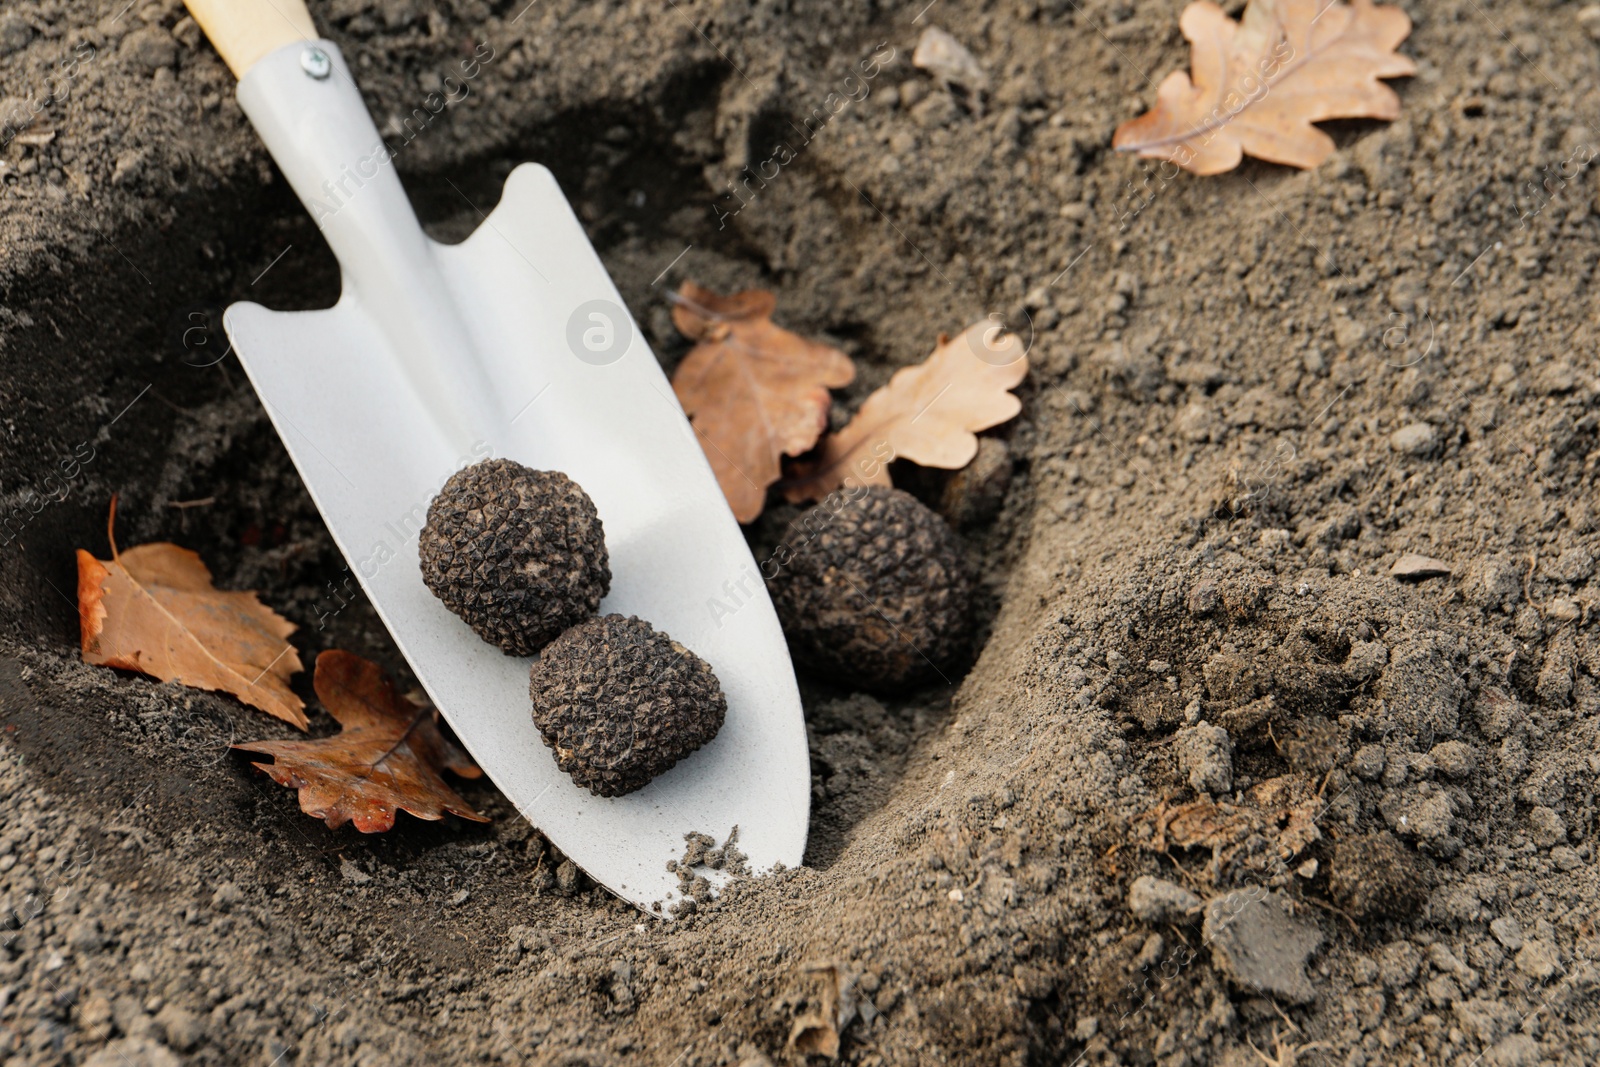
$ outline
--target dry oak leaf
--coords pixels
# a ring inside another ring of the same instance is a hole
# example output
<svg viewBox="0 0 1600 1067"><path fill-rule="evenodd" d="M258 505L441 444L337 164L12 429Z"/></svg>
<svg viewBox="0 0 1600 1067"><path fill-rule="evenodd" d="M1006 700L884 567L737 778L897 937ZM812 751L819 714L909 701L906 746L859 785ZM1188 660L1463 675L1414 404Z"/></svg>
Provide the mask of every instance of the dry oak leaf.
<svg viewBox="0 0 1600 1067"><path fill-rule="evenodd" d="M318 698L343 728L339 734L316 740L260 741L236 745L232 748L274 756L276 764L255 763L280 784L297 789L302 810L335 829L350 821L365 834L392 829L399 809L424 820L440 820L446 812L477 822L488 822L442 780L440 772L447 769L464 778L478 778L482 772L463 751L443 738L437 724L437 713L403 698L377 665L347 652L329 649L317 657L313 682Z"/></svg>
<svg viewBox="0 0 1600 1067"><path fill-rule="evenodd" d="M781 457L799 455L811 449L826 428L831 399L829 389L848 385L856 373L851 358L834 348L808 340L771 323L776 301L771 291L751 290L725 297L687 281L678 292L672 318L679 331L697 343L676 369L671 384L692 423L711 467L737 520L745 524L761 514L768 488L781 477Z"/></svg>
<svg viewBox="0 0 1600 1067"><path fill-rule="evenodd" d="M954 470L968 465L979 449L975 432L1007 422L1021 411L1021 401L1009 391L1024 379L1029 367L1022 339L987 320L970 326L954 339L941 334L934 352L923 363L896 371L889 382L869 396L853 419L840 431L825 438L815 458L795 464L784 492L790 502L820 499L843 485L892 485L887 463L902 457L923 466Z"/></svg>
<svg viewBox="0 0 1600 1067"><path fill-rule="evenodd" d="M1113 142L1115 149L1171 162L1201 176L1236 168L1244 154L1305 169L1317 166L1335 150L1334 140L1312 123L1338 118L1396 119L1401 109L1398 95L1378 79L1414 75L1414 61L1393 51L1411 32L1410 18L1397 7L1356 0L1347 5L1329 0L1251 0L1236 24L1211 0L1197 0L1184 9L1179 26L1191 45L1192 76L1175 70L1158 87L1156 104L1145 114L1118 127Z"/></svg>
<svg viewBox="0 0 1600 1067"><path fill-rule="evenodd" d="M1316 822L1328 807L1309 780L1302 777L1289 775L1266 780L1243 792L1243 805L1203 798L1177 805L1164 802L1139 817L1138 822L1147 825L1151 835L1141 843L1151 852L1165 852L1170 848L1205 848L1224 860L1234 854L1248 840L1261 834L1274 844L1279 858L1289 861L1322 837Z"/></svg>
<svg viewBox="0 0 1600 1067"><path fill-rule="evenodd" d="M302 700L292 692L286 680L303 668L297 652L284 639L297 628L261 603L254 592L216 590L210 573L197 554L171 543L150 543L118 553L113 541L111 561L101 561L85 550L78 550L78 597L83 659L86 663L132 670L194 688L225 692L303 730L308 724Z"/></svg>

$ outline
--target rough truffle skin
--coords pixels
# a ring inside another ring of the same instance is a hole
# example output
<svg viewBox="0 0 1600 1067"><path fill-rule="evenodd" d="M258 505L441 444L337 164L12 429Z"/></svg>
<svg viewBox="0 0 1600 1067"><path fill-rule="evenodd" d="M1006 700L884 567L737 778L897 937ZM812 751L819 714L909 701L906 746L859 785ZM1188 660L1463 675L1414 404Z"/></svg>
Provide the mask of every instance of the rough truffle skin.
<svg viewBox="0 0 1600 1067"><path fill-rule="evenodd" d="M688 649L636 617L612 614L578 623L547 645L529 672L533 719L562 770L597 796L620 796L637 790L712 739L725 721L726 699L710 666Z"/></svg>
<svg viewBox="0 0 1600 1067"><path fill-rule="evenodd" d="M483 639L512 655L531 656L569 626L594 615L610 586L611 575L603 528L594 504L583 489L561 472L536 471L508 459L489 459L454 473L431 503L418 545L424 584Z"/></svg>
<svg viewBox="0 0 1600 1067"><path fill-rule="evenodd" d="M853 495L845 490L795 518L764 570L793 656L804 667L831 680L873 691L892 692L943 679L971 647L970 586L954 533L942 518L903 490L871 486Z"/></svg>

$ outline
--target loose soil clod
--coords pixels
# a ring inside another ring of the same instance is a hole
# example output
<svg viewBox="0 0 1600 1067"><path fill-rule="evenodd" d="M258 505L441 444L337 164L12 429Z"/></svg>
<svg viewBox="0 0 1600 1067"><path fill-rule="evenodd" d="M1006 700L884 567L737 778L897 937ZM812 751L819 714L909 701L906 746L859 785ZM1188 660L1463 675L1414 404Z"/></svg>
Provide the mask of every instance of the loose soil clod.
<svg viewBox="0 0 1600 1067"><path fill-rule="evenodd" d="M1408 849L1392 833L1380 832L1342 840L1333 848L1329 890L1335 902L1359 919L1410 918L1424 906L1433 881L1427 862Z"/></svg>

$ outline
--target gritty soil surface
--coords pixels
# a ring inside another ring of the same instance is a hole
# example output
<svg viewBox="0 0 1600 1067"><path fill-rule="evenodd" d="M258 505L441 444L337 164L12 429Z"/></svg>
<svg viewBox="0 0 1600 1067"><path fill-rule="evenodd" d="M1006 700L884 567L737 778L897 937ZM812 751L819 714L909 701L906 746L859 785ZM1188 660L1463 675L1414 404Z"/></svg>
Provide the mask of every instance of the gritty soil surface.
<svg viewBox="0 0 1600 1067"><path fill-rule="evenodd" d="M1600 1061L1595 782L1600 769L1600 647L1595 628L1600 398L1590 286L1600 249L1592 159L1600 142L1598 11L1550 1L1402 3L1416 23L1400 122L1333 124L1338 154L1312 173L1256 163L1202 181L1112 154L1110 136L1187 57L1174 1L1024 0L968 4L594 0L325 0L312 13L349 58L422 216L441 238L469 233L517 161L552 167L665 364L682 357L665 293L682 280L777 289L780 323L839 343L863 368L835 419L936 340L992 313L1018 324L1032 347L1022 416L991 435L984 476L903 478L958 518L979 589L980 651L965 678L890 700L804 680L815 790L807 866L736 886L677 923L646 919L589 883L485 782L461 786L491 825L410 821L381 836L328 830L225 745L282 731L233 701L78 662L73 548L105 552L105 506L120 492L120 543L172 539L200 551L224 588L250 588L295 622L302 656L336 646L406 669L344 566L217 327L220 307L246 297L279 308L327 306L337 297L337 267L240 115L228 73L175 2L8 0L0 14L0 111L32 119L0 149L0 500L6 533L0 552L0 1061L22 1064L741 1064L782 1063L793 1022L821 1003L831 973L849 985L841 1061L857 1064L1590 1064ZM952 93L909 65L911 47L930 23L964 41L990 74L986 97ZM461 100L420 128L404 119L485 43L491 52ZM1399 579L1390 569L1407 552L1442 560L1449 574ZM776 505L750 532L760 550L797 511Z"/></svg>

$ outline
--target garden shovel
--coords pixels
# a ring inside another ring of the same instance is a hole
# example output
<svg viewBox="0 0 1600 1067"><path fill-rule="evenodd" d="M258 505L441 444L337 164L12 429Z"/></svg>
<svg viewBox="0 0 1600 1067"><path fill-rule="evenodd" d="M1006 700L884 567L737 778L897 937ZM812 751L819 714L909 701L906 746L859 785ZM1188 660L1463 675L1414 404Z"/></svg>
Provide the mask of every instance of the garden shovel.
<svg viewBox="0 0 1600 1067"><path fill-rule="evenodd" d="M338 47L317 37L303 0L186 0L190 11L239 80L237 99L341 263L342 296L331 310L284 313L241 301L224 315L227 335L334 538L424 688L474 758L523 815L589 876L647 911L670 914L681 883L668 869L694 831L724 842L733 831L753 873L802 862L811 780L803 717L786 644L759 572L672 390L548 169L525 163L508 176L500 202L464 243L443 246L424 235ZM639 791L620 798L596 798L564 775L531 721L528 659L511 657L481 640L426 589L415 542L430 500L454 470L492 455L569 475L590 493L604 524L614 581L600 611L638 615L707 660L728 696L727 720L714 740Z"/></svg>

